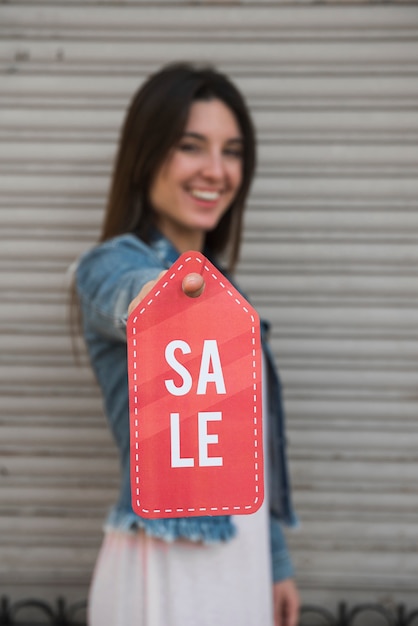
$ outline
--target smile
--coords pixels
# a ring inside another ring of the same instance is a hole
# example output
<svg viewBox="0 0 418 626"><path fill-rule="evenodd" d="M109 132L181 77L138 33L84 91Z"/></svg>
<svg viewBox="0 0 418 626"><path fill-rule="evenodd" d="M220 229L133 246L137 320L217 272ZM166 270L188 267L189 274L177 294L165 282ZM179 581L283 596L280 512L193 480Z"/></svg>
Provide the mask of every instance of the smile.
<svg viewBox="0 0 418 626"><path fill-rule="evenodd" d="M215 201L219 199L220 195L221 195L219 191L197 190L194 189L190 191L191 195L196 198L202 200L211 201Z"/></svg>

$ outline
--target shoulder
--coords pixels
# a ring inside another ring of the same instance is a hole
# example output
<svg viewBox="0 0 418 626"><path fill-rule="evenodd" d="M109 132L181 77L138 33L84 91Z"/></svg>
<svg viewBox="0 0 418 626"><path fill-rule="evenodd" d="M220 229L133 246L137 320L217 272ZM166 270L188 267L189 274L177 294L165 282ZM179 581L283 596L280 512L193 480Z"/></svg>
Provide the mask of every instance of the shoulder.
<svg viewBox="0 0 418 626"><path fill-rule="evenodd" d="M96 245L81 255L78 264L79 266L94 262L99 258L101 262L104 257L121 258L126 258L139 257L153 261L157 261L158 259L151 247L137 237L132 232L114 237Z"/></svg>
<svg viewBox="0 0 418 626"><path fill-rule="evenodd" d="M96 245L81 255L77 262L75 272L77 285L82 286L92 282L97 283L112 276L116 278L127 272L150 269L159 269L162 264L160 259L152 248L133 234L123 234Z"/></svg>
<svg viewBox="0 0 418 626"><path fill-rule="evenodd" d="M152 248L133 234L123 234L101 243L86 251L79 259L77 265L77 271L82 271L89 267L105 264L107 270L116 262L126 265L134 262L137 267L143 264L149 264L150 267L159 265L161 261Z"/></svg>

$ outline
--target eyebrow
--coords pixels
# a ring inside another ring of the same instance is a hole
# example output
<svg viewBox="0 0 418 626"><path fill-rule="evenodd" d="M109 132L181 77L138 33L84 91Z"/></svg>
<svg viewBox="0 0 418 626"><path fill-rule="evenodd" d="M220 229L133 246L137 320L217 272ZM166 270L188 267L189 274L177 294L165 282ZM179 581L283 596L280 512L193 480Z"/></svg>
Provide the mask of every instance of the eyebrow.
<svg viewBox="0 0 418 626"><path fill-rule="evenodd" d="M188 137L189 138L193 138L200 141L206 141L206 137L205 136L195 132L189 131L183 133L182 138ZM227 143L236 143L243 144L243 138L239 137L232 137L234 138L227 139Z"/></svg>

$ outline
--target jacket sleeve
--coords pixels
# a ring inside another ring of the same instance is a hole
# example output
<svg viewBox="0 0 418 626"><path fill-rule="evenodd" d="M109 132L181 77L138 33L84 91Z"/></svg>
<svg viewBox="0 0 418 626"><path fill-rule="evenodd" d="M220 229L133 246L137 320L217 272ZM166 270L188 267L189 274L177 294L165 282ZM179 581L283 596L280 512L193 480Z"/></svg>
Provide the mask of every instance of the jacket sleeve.
<svg viewBox="0 0 418 626"><path fill-rule="evenodd" d="M285 537L279 520L274 515L270 513L270 546L272 562L272 574L274 583L290 578L294 577L294 570L287 547Z"/></svg>
<svg viewBox="0 0 418 626"><path fill-rule="evenodd" d="M84 325L90 330L112 340L126 341L126 327L128 307L133 298L137 296L144 284L150 280L156 279L158 275L164 268L154 256L148 253L144 245L142 255L138 249L138 245L130 247L129 242L107 242L88 252L80 258L76 271L76 287L81 306Z"/></svg>

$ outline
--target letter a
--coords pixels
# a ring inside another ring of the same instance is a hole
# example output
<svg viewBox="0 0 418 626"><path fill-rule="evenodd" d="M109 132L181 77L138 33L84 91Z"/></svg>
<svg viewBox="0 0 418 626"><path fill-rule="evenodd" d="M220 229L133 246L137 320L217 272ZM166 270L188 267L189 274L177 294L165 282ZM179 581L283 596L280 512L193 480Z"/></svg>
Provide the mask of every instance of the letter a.
<svg viewBox="0 0 418 626"><path fill-rule="evenodd" d="M216 340L205 340L203 346L201 363L197 389L197 395L206 395L207 386L208 382L214 382L216 386L216 390L217 394L225 394L226 392L222 369L220 359L218 348ZM211 363L212 365L212 371L209 371Z"/></svg>

